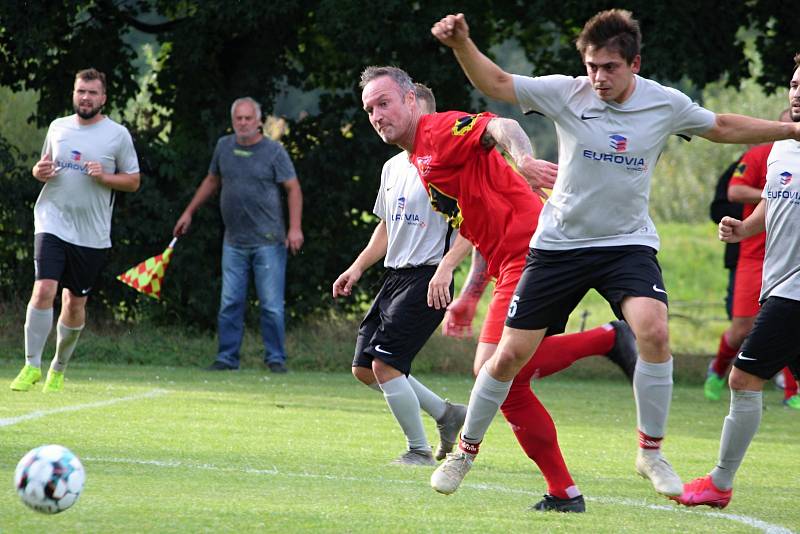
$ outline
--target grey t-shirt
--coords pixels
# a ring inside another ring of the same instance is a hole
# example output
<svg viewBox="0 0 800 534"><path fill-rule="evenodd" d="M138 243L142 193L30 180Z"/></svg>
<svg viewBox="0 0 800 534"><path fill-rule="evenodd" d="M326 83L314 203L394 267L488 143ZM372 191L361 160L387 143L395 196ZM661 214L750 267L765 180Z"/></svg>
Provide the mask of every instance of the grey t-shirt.
<svg viewBox="0 0 800 534"><path fill-rule="evenodd" d="M513 79L517 99L524 111L535 110L554 121L559 141L559 172L552 195L542 210L537 229L531 241L531 247L554 250L601 246L643 245L659 249L659 238L648 212L651 174L669 135L676 134L688 136L706 132L714 125L715 114L693 103L684 93L636 75L634 91L624 103L605 102L596 95L588 78L556 75L531 78L515 75Z"/></svg>
<svg viewBox="0 0 800 534"><path fill-rule="evenodd" d="M246 146L238 145L234 134L219 138L209 168L209 174L221 177L221 191L220 206L225 228L225 242L234 246L255 246L283 242L286 236L281 195L278 184L296 177L294 166L282 145L266 138L253 145Z"/></svg>
<svg viewBox="0 0 800 534"><path fill-rule="evenodd" d="M104 172L118 174L134 174L139 172L138 160L130 134L126 128L107 117L91 125L81 125L76 114L54 120L50 125L40 155L50 154L56 169L56 175L45 182L34 207L35 233L50 233L69 243L90 248L111 248L110 232L115 193L111 188L100 184L88 174L87 161L101 162Z"/></svg>
<svg viewBox="0 0 800 534"><path fill-rule="evenodd" d="M775 142L767 161L766 184L761 196L766 200L766 243L761 294L761 300L774 296L800 301L800 222L800 143L793 140Z"/></svg>
<svg viewBox="0 0 800 534"><path fill-rule="evenodd" d="M450 243L446 242L449 226L445 218L434 211L415 166L410 163L407 152L402 152L389 159L383 166L380 185L373 212L386 222L388 238L387 253L383 264L389 268L401 268L425 265L438 265L444 255L446 243L449 248L456 236L458 231L452 230Z"/></svg>

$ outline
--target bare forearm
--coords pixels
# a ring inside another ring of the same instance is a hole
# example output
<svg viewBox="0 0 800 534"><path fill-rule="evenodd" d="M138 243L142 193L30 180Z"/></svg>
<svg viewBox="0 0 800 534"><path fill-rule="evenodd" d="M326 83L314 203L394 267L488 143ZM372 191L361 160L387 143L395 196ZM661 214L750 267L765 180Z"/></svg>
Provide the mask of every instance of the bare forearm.
<svg viewBox="0 0 800 534"><path fill-rule="evenodd" d="M187 206L184 212L191 215L211 197L216 193L220 185L219 178L209 174L201 183L190 202Z"/></svg>
<svg viewBox="0 0 800 534"><path fill-rule="evenodd" d="M489 145L493 140L500 149L508 153L512 158L517 166L520 167L524 156L533 156L533 149L529 138L517 121L498 117L491 120L487 126L484 136L485 139L487 134L492 138L483 140L485 145Z"/></svg>
<svg viewBox="0 0 800 534"><path fill-rule="evenodd" d="M745 185L730 185L728 191L728 201L744 204L758 204L761 200L761 190L757 188Z"/></svg>
<svg viewBox="0 0 800 534"><path fill-rule="evenodd" d="M471 267L466 280L461 290L461 296L471 299L476 300L480 299L491 278L488 272L488 265L486 261L476 248L473 252Z"/></svg>
<svg viewBox="0 0 800 534"><path fill-rule="evenodd" d="M376 227L367 245L352 264L351 268L355 267L361 272L365 271L386 255L388 247L388 234L385 221L381 221Z"/></svg>
<svg viewBox="0 0 800 534"><path fill-rule="evenodd" d="M140 173L134 173L128 174L124 173L118 174L104 174L97 180L104 185L112 189L125 192L133 192L137 191L140 185Z"/></svg>
<svg viewBox="0 0 800 534"><path fill-rule="evenodd" d="M453 49L456 59L469 80L477 89L490 98L516 104L517 100L513 87L513 79L511 75L503 70L477 48L473 41L468 38L461 46Z"/></svg>
<svg viewBox="0 0 800 534"><path fill-rule="evenodd" d="M299 230L302 226L302 218L303 200L302 191L298 184L297 187L290 189L287 193L287 201L289 220L289 228Z"/></svg>
<svg viewBox="0 0 800 534"><path fill-rule="evenodd" d="M798 137L798 125L794 123L788 123L764 120L746 116L733 114L717 114L714 127L700 136L713 142L739 144L756 144Z"/></svg>
<svg viewBox="0 0 800 534"><path fill-rule="evenodd" d="M762 199L761 201L749 217L743 221L742 229L746 237L749 237L765 231L765 223L766 201Z"/></svg>
<svg viewBox="0 0 800 534"><path fill-rule="evenodd" d="M454 271L463 260L469 253L472 250L473 246L471 242L459 234L456 238L452 246L446 255L442 259L440 263L441 267L450 271L450 272Z"/></svg>

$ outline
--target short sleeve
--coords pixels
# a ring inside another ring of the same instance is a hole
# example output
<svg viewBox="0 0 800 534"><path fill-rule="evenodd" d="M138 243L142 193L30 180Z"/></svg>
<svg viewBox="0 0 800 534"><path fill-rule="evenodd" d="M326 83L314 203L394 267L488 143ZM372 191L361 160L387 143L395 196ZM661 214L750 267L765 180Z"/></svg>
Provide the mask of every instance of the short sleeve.
<svg viewBox="0 0 800 534"><path fill-rule="evenodd" d="M278 183L287 181L296 177L295 169L289 156L285 149L282 145L278 144L277 147L276 156L274 160L275 178Z"/></svg>
<svg viewBox="0 0 800 534"><path fill-rule="evenodd" d="M385 162L382 169L380 184L373 209L373 213L381 219L386 221L386 205L385 192L390 165L390 161Z"/></svg>
<svg viewBox="0 0 800 534"><path fill-rule="evenodd" d="M716 117L713 112L702 107L691 100L687 95L673 88L664 87L670 97L673 110L672 121L672 133L678 135L692 136L704 133L711 129L714 126Z"/></svg>
<svg viewBox="0 0 800 534"><path fill-rule="evenodd" d="M126 174L133 174L140 172L138 159L129 130L123 128L119 146L116 155L116 172Z"/></svg>
<svg viewBox="0 0 800 534"><path fill-rule="evenodd" d="M573 77L562 75L553 75L534 77L513 75L514 88L517 100L523 112L535 111L551 118L558 116L566 106L567 98L578 89L580 81Z"/></svg>

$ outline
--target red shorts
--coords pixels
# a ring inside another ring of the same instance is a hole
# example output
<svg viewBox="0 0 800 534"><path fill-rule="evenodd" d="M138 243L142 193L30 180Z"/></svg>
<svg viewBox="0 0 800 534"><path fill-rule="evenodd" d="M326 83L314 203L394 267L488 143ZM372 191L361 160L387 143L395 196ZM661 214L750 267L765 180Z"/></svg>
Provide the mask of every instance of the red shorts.
<svg viewBox="0 0 800 534"><path fill-rule="evenodd" d="M501 338L510 301L513 295L525 264L525 256L517 260L504 264L498 277L481 331L478 342L498 344Z"/></svg>
<svg viewBox="0 0 800 534"><path fill-rule="evenodd" d="M737 266L734 283L733 316L738 317L749 317L756 316L760 310L759 299L762 282L762 277L763 261L753 260L745 258L740 258Z"/></svg>

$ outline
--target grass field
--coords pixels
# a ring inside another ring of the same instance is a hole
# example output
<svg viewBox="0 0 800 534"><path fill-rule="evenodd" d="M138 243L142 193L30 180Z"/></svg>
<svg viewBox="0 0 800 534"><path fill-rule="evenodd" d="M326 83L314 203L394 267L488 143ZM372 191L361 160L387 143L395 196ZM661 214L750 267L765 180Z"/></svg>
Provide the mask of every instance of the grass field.
<svg viewBox="0 0 800 534"><path fill-rule="evenodd" d="M18 369L17 361L0 364L0 482L0 529L1 533L216 532L666 532L792 532L800 522L797 498L800 481L800 444L797 439L798 413L781 409L778 391L766 392L764 420L737 479L733 502L725 511L680 508L654 493L648 483L633 474L635 412L629 385L621 377L590 381L556 377L536 383L536 389L553 414L569 466L588 499L586 514L544 514L525 511L545 490L540 474L521 452L507 426L498 417L488 433L483 451L462 488L453 496L436 495L427 484L431 470L387 465L404 448L404 440L379 394L358 384L346 373L295 372L277 376L254 370L228 373L210 373L188 368L74 364L67 376L66 390L60 395L10 392L7 385ZM29 448L46 443L62 443L80 456L88 474L84 492L73 508L55 516L43 516L22 506L11 485L15 463ZM716 459L719 433L728 403L705 403L697 386L676 386L665 452L684 479L706 473ZM466 376L421 375L432 388L457 401L465 402L473 380ZM434 424L426 418L430 439L435 440Z"/></svg>

